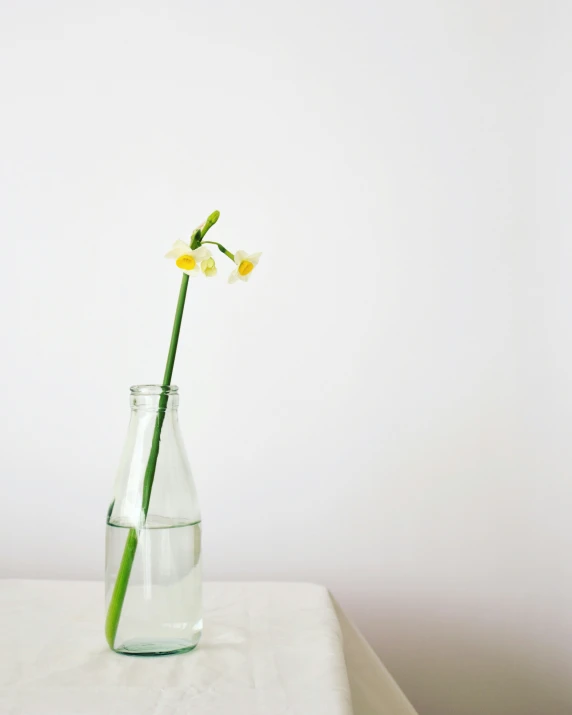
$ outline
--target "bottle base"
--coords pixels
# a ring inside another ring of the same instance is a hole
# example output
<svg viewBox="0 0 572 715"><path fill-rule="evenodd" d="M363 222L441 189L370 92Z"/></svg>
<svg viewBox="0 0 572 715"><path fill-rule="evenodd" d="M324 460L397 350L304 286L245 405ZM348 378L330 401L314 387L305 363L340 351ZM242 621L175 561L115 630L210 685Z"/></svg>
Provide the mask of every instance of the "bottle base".
<svg viewBox="0 0 572 715"><path fill-rule="evenodd" d="M198 639L194 641L183 639L167 639L163 640L143 639L131 639L112 649L117 653L125 655L140 656L159 656L180 654L192 651L198 646Z"/></svg>

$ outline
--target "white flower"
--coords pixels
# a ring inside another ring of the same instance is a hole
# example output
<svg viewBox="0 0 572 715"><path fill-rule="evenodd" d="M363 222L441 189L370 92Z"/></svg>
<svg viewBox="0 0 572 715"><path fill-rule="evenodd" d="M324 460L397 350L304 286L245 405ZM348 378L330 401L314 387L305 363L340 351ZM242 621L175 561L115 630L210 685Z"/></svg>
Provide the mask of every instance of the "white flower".
<svg viewBox="0 0 572 715"><path fill-rule="evenodd" d="M234 261L238 268L231 273L228 280L229 283L233 283L240 279L243 281L248 281L249 275L257 264L262 254L261 253L249 254L245 251L237 251L235 254Z"/></svg>
<svg viewBox="0 0 572 715"><path fill-rule="evenodd" d="M165 258L174 259L177 266L186 274L190 276L200 275L200 263L210 258L211 254L209 249L203 246L196 249L192 249L183 241L179 240L174 243L172 248L165 256Z"/></svg>

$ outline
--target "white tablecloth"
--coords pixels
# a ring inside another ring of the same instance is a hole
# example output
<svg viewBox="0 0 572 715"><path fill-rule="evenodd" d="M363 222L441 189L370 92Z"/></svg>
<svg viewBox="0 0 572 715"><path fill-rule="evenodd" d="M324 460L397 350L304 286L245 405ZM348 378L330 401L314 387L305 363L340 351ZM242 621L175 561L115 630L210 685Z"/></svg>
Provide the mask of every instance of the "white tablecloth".
<svg viewBox="0 0 572 715"><path fill-rule="evenodd" d="M309 584L264 583L210 583L205 585L205 631L198 649L185 655L152 658L119 655L108 650L103 637L103 588L101 583L84 582L0 580L0 714L9 715L415 715L414 710L359 632L354 628L323 587Z"/></svg>

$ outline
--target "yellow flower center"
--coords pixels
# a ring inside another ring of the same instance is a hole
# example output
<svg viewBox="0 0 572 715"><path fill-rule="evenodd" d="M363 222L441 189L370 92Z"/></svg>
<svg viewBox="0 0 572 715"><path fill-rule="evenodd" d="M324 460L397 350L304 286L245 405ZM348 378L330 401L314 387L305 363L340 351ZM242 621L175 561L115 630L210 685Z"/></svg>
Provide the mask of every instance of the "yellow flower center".
<svg viewBox="0 0 572 715"><path fill-rule="evenodd" d="M242 260L238 268L238 272L241 276L245 276L249 274L253 269L255 265L251 262L247 260Z"/></svg>
<svg viewBox="0 0 572 715"><path fill-rule="evenodd" d="M183 270L192 270L195 268L196 264L195 258L191 255L181 255L176 261L176 265Z"/></svg>

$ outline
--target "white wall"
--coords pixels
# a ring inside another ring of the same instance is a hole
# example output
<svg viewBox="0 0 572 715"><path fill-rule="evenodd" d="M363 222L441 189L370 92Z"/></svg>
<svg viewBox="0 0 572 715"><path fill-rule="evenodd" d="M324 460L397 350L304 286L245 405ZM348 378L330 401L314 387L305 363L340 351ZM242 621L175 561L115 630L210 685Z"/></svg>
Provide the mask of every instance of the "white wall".
<svg viewBox="0 0 572 715"><path fill-rule="evenodd" d="M550 2L541 17L531 2L484 0L287 2L63 3L3 2L0 11L1 78L0 149L3 322L3 475L0 565L3 576L99 578L102 572L104 518L127 422L129 384L161 380L180 276L162 254L216 207L223 213L215 235L231 247L265 252L249 285L202 281L192 285L174 380L181 386L181 416L204 511L206 576L212 579L300 579L326 583L361 627L422 715L559 715L572 710L571 528L572 392L569 207L572 54L569 48L571 10Z"/></svg>

